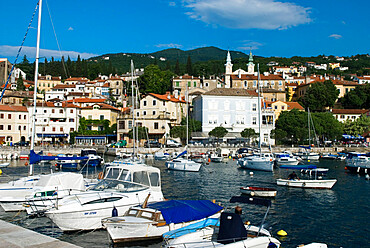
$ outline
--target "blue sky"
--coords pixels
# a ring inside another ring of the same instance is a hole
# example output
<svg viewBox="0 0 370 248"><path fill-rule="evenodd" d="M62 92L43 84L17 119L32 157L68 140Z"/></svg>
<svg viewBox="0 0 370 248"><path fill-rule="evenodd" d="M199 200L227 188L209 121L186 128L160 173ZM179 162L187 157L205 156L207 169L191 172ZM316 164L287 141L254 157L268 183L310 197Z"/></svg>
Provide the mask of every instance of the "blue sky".
<svg viewBox="0 0 370 248"><path fill-rule="evenodd" d="M254 55L287 57L296 56L316 56L322 54L344 56L369 53L370 35L369 31L370 23L368 13L370 1L364 0L345 1L341 0L290 0L286 1L268 0L140 0L133 1L120 0L43 0L42 30L41 37L41 56L60 58L60 54L74 58L79 54L84 58L102 54L124 52L148 53L174 47L187 50L208 46L215 46L220 48L240 51L248 53L251 48ZM6 57L13 62L38 0L2 1L2 20L0 24L0 57ZM23 52L31 61L35 56L37 15L28 34ZM56 38L51 24L55 27Z"/></svg>

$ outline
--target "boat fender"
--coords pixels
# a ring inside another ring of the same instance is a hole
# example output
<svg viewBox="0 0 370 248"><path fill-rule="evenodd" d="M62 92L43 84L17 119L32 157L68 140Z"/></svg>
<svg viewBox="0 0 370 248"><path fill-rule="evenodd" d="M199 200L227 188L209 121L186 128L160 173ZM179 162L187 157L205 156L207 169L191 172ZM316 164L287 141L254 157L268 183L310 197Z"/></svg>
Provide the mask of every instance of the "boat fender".
<svg viewBox="0 0 370 248"><path fill-rule="evenodd" d="M103 179L103 172L99 172L98 175L98 179Z"/></svg>
<svg viewBox="0 0 370 248"><path fill-rule="evenodd" d="M346 167L343 169L347 170L349 168Z"/></svg>
<svg viewBox="0 0 370 248"><path fill-rule="evenodd" d="M2 170L0 168L0 176L2 174Z"/></svg>
<svg viewBox="0 0 370 248"><path fill-rule="evenodd" d="M25 162L25 166L28 166L28 162Z"/></svg>
<svg viewBox="0 0 370 248"><path fill-rule="evenodd" d="M360 167L358 167L357 171L359 174L360 170Z"/></svg>
<svg viewBox="0 0 370 248"><path fill-rule="evenodd" d="M114 206L112 210L112 217L117 217L118 215L118 211L115 206Z"/></svg>
<svg viewBox="0 0 370 248"><path fill-rule="evenodd" d="M367 169L365 169L365 175L367 173Z"/></svg>
<svg viewBox="0 0 370 248"><path fill-rule="evenodd" d="M282 230L281 230L277 232L277 235L282 236L287 236L287 235L286 231Z"/></svg>

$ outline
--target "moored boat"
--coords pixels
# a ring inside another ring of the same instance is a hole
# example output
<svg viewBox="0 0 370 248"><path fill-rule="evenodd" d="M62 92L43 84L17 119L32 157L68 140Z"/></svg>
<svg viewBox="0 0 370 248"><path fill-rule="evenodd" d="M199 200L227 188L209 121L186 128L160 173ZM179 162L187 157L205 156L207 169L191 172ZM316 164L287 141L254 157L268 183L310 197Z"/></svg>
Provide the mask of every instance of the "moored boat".
<svg viewBox="0 0 370 248"><path fill-rule="evenodd" d="M248 187L241 187L240 190L242 194L245 194L258 197L275 197L277 193L277 190L273 188L257 187L250 186Z"/></svg>
<svg viewBox="0 0 370 248"><path fill-rule="evenodd" d="M292 187L303 188L325 189L331 189L337 181L337 179L296 179L292 180L286 179L277 179L277 185L282 186Z"/></svg>

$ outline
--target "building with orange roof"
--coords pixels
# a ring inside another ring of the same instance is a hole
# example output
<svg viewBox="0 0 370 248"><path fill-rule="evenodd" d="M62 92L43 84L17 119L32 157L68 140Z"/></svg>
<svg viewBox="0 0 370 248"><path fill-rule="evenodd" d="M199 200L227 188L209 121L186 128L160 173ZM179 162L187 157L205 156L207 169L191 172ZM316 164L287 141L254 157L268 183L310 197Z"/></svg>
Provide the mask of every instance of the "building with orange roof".
<svg viewBox="0 0 370 248"><path fill-rule="evenodd" d="M121 78L117 76L110 76L106 81L106 83L108 83L107 87L111 89L112 98L113 96L117 101L117 103L123 103L124 99L125 99L126 89L126 82ZM107 91L106 93L109 95Z"/></svg>
<svg viewBox="0 0 370 248"><path fill-rule="evenodd" d="M64 80L64 84L68 85L79 84L77 83L84 84L85 84L89 82L89 81L90 80L85 77L71 77L69 78L68 78Z"/></svg>
<svg viewBox="0 0 370 248"><path fill-rule="evenodd" d="M122 109L117 108L105 103L95 103L93 104L85 107L81 107L81 116L85 118L87 120L108 120L110 121L110 125L116 124L117 122L117 118L123 114L121 110ZM88 129L91 130L102 131L103 126L98 124L93 125L92 123Z"/></svg>
<svg viewBox="0 0 370 248"><path fill-rule="evenodd" d="M205 92L205 90L202 90L202 83L201 78L188 75L189 74L186 74L182 76L174 77L172 80L172 84L174 91L177 91L180 96L185 96L187 91L189 92L189 94L195 90L199 90L200 89Z"/></svg>
<svg viewBox="0 0 370 248"><path fill-rule="evenodd" d="M365 115L369 116L370 114L370 109L331 109L330 111L337 120L341 122L350 121L354 121L360 117L361 115Z"/></svg>
<svg viewBox="0 0 370 248"><path fill-rule="evenodd" d="M5 144L10 145L13 143L22 141L24 142L28 140L29 132L28 133L29 117L27 107L23 106L5 105L0 105L0 144Z"/></svg>
<svg viewBox="0 0 370 248"><path fill-rule="evenodd" d="M165 95L150 93L140 100L140 108L135 109L136 126L144 126L148 128L148 132L149 138L159 140L163 143L166 134L169 136L170 128L174 126L180 125L182 118L186 117L186 103L185 98L179 95L171 95L169 91ZM118 126L117 133L120 140L126 140L130 145L133 141L128 138L128 133L132 128L133 124L132 119L132 113L130 112L118 120Z"/></svg>
<svg viewBox="0 0 370 248"><path fill-rule="evenodd" d="M16 91L6 90L3 96L1 104L12 105L18 106L22 106L32 104L33 100L34 91ZM38 93L36 101L38 102L42 102L43 99L41 98L39 94Z"/></svg>
<svg viewBox="0 0 370 248"><path fill-rule="evenodd" d="M54 77L50 75L45 75L47 76L39 76L38 79L38 83L37 88L39 92L43 91L44 92L51 91L49 90L57 85L62 84L62 81L60 76L58 77Z"/></svg>
<svg viewBox="0 0 370 248"><path fill-rule="evenodd" d="M106 101L106 99L104 98L78 98L74 99L68 100L66 102L75 104L80 107L86 107L91 106L98 103L105 103Z"/></svg>
<svg viewBox="0 0 370 248"><path fill-rule="evenodd" d="M270 108L274 111L276 120L278 119L282 111L290 111L293 109L297 109L301 111L304 111L304 108L297 102L290 102L277 101L273 102L269 102L268 104L268 107L272 107Z"/></svg>

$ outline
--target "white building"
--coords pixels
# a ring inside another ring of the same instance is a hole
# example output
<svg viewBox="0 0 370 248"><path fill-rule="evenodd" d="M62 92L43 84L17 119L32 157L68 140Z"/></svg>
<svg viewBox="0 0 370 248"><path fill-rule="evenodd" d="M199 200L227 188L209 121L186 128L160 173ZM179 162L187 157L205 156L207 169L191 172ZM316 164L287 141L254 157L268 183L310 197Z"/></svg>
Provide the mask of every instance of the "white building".
<svg viewBox="0 0 370 248"><path fill-rule="evenodd" d="M193 100L194 109L193 113L195 119L202 122L202 131L204 137L208 137L208 133L216 127L221 126L228 130L228 137L235 138L240 137L240 133L246 128L253 128L258 134L258 96L255 90L251 90L230 88L217 88L199 96ZM274 140L270 138L270 133L273 128L275 123L274 113L272 110L268 110L262 112L261 133L261 138L262 142L273 145L274 144Z"/></svg>
<svg viewBox="0 0 370 248"><path fill-rule="evenodd" d="M79 124L79 120L81 113L81 111L79 107L73 104L66 103L66 102L57 101L55 102L50 102L38 103L36 106L36 123L35 121L36 130L35 141L38 142L44 141L53 142L65 142L69 141L69 136L70 132L77 131ZM31 135L32 131L32 126L33 106L28 108L29 115L31 119L29 129Z"/></svg>
<svg viewBox="0 0 370 248"><path fill-rule="evenodd" d="M0 144L5 144L9 145L16 142L22 141L24 142L28 140L28 122L29 124L28 117L29 116L26 106L0 105Z"/></svg>

